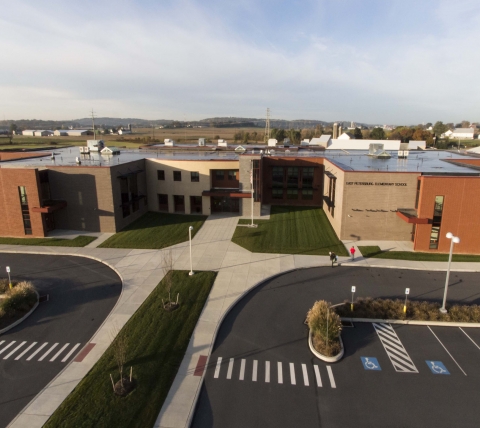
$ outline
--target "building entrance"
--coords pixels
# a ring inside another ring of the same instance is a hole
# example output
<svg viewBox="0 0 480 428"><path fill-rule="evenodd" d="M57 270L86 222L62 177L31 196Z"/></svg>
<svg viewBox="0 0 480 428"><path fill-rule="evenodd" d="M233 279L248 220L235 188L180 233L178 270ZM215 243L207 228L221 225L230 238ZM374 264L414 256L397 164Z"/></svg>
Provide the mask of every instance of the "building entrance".
<svg viewBox="0 0 480 428"><path fill-rule="evenodd" d="M240 209L239 198L224 197L212 196L211 199L211 211L215 213L230 212L239 213Z"/></svg>

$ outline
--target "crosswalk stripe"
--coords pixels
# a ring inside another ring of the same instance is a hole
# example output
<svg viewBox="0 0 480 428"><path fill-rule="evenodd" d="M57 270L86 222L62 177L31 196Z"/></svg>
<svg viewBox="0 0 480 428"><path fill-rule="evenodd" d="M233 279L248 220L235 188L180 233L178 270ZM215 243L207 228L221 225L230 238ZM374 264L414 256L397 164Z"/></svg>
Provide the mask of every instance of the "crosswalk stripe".
<svg viewBox="0 0 480 428"><path fill-rule="evenodd" d="M265 364L265 382L268 383L270 382L270 361L266 361Z"/></svg>
<svg viewBox="0 0 480 428"><path fill-rule="evenodd" d="M292 385L296 385L296 379L294 367L294 363L291 363L289 364L290 368L290 373L291 383Z"/></svg>
<svg viewBox="0 0 480 428"><path fill-rule="evenodd" d="M319 367L316 365L314 365L314 369L317 385L318 387L322 387L322 382L320 374Z"/></svg>
<svg viewBox="0 0 480 428"><path fill-rule="evenodd" d="M43 361L43 359L47 357L51 352L52 351L57 347L59 343L56 343L50 347L38 360L39 361Z"/></svg>
<svg viewBox="0 0 480 428"><path fill-rule="evenodd" d="M388 336L395 340L397 339L396 336L395 332L385 327L385 324L381 324L375 323L375 325L379 330L382 333L388 337Z"/></svg>
<svg viewBox="0 0 480 428"><path fill-rule="evenodd" d="M277 364L278 374L278 382L279 384L283 384L283 375L282 366L282 362L278 362Z"/></svg>
<svg viewBox="0 0 480 428"><path fill-rule="evenodd" d="M398 349L393 347L389 344L384 343L384 346L390 353L398 355L400 357L408 357L408 353L407 355L406 352L402 350L398 350Z"/></svg>
<svg viewBox="0 0 480 428"><path fill-rule="evenodd" d="M39 353L44 347L48 345L48 342L45 342L44 344L39 347L36 351L27 358L27 361L29 361Z"/></svg>
<svg viewBox="0 0 480 428"><path fill-rule="evenodd" d="M80 343L79 343L75 345L61 361L62 362L66 362L68 359L75 351L80 345ZM221 361L221 358L220 359Z"/></svg>
<svg viewBox="0 0 480 428"><path fill-rule="evenodd" d="M306 386L309 386L309 382L307 370L306 364L302 364L302 369L304 381L304 385Z"/></svg>
<svg viewBox="0 0 480 428"><path fill-rule="evenodd" d="M416 370L416 367L412 364L408 363L405 359L402 359L397 356L393 354L389 354L389 357L394 359L397 361L392 361L392 363L400 368L405 369L402 371L409 371Z"/></svg>
<svg viewBox="0 0 480 428"><path fill-rule="evenodd" d="M231 379L232 378L232 374L233 368L234 358L230 358L227 373L227 379Z"/></svg>
<svg viewBox="0 0 480 428"><path fill-rule="evenodd" d="M222 358L223 357L218 357L216 366L214 374L214 378L218 378L219 376L221 366Z"/></svg>
<svg viewBox="0 0 480 428"><path fill-rule="evenodd" d="M330 382L331 386L331 388L336 388L336 384L334 378L332 370L330 366L326 366Z"/></svg>
<svg viewBox="0 0 480 428"><path fill-rule="evenodd" d="M9 348L15 343L17 342L15 341L13 341L11 342L1 350L0 349L0 354L1 354Z"/></svg>
<svg viewBox="0 0 480 428"><path fill-rule="evenodd" d="M8 354L2 359L6 360L7 359L12 355L26 343L28 342L24 341L22 343L15 348Z"/></svg>
<svg viewBox="0 0 480 428"><path fill-rule="evenodd" d="M257 380L257 374L258 364L258 360L254 360L253 363L252 380L252 381L256 382Z"/></svg>
<svg viewBox="0 0 480 428"><path fill-rule="evenodd" d="M50 362L56 361L55 360L64 350L66 348L69 346L69 343L65 344L50 360Z"/></svg>
<svg viewBox="0 0 480 428"><path fill-rule="evenodd" d="M3 340L1 341L0 342L0 346L6 341Z"/></svg>
<svg viewBox="0 0 480 428"><path fill-rule="evenodd" d="M37 344L37 342L33 342L30 346L26 348L23 352L16 357L15 360L19 360L24 355L32 348Z"/></svg>
<svg viewBox="0 0 480 428"><path fill-rule="evenodd" d="M244 359L241 360L241 364L239 380L244 380L245 370L245 366L246 360Z"/></svg>

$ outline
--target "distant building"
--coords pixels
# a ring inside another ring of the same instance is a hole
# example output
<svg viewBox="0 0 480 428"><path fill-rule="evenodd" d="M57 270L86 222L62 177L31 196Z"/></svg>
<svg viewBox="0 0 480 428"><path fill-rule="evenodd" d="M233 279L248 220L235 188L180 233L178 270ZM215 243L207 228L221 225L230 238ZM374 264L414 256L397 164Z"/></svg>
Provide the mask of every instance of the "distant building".
<svg viewBox="0 0 480 428"><path fill-rule="evenodd" d="M35 132L37 131L34 130L24 130L22 133L23 136L35 136Z"/></svg>
<svg viewBox="0 0 480 428"><path fill-rule="evenodd" d="M446 132L440 135L440 138L450 138L453 133L453 131L449 130L446 131Z"/></svg>
<svg viewBox="0 0 480 428"><path fill-rule="evenodd" d="M118 133L119 135L132 134L132 131L128 129L121 129L117 131L119 132Z"/></svg>
<svg viewBox="0 0 480 428"><path fill-rule="evenodd" d="M66 130L55 130L54 133L55 136L68 136L68 131Z"/></svg>
<svg viewBox="0 0 480 428"><path fill-rule="evenodd" d="M227 147L228 145L227 140L221 139L219 139L218 142L218 146Z"/></svg>
<svg viewBox="0 0 480 428"><path fill-rule="evenodd" d="M338 138L338 139L345 140L355 139L354 135L353 134L348 132L343 132Z"/></svg>
<svg viewBox="0 0 480 428"><path fill-rule="evenodd" d="M206 139L204 138L199 138L198 141L198 145L201 146L205 146Z"/></svg>
<svg viewBox="0 0 480 428"><path fill-rule="evenodd" d="M104 155L119 155L120 153L120 149L116 147L105 147L101 150L101 154Z"/></svg>
<svg viewBox="0 0 480 428"><path fill-rule="evenodd" d="M68 130L68 136L78 136L91 135L93 132L90 130L79 130L73 129L75 130Z"/></svg>
<svg viewBox="0 0 480 428"><path fill-rule="evenodd" d="M49 130L35 130L34 132L34 136L40 136L42 137L54 135L54 132Z"/></svg>
<svg viewBox="0 0 480 428"><path fill-rule="evenodd" d="M171 139L164 139L164 142L165 146L175 146L175 141Z"/></svg>
<svg viewBox="0 0 480 428"><path fill-rule="evenodd" d="M473 139L474 137L474 129L472 128L455 128L452 134L451 133L451 138L464 139Z"/></svg>
<svg viewBox="0 0 480 428"><path fill-rule="evenodd" d="M104 141L102 140L87 140L87 145L90 151L94 151L99 152L104 148Z"/></svg>
<svg viewBox="0 0 480 428"><path fill-rule="evenodd" d="M276 139L270 138L272 139L269 139L267 144L269 145L267 146L274 147L278 144L278 140Z"/></svg>
<svg viewBox="0 0 480 428"><path fill-rule="evenodd" d="M327 148L331 140L331 135L329 134L325 134L318 138L312 138L309 144L311 146L323 146L321 147Z"/></svg>

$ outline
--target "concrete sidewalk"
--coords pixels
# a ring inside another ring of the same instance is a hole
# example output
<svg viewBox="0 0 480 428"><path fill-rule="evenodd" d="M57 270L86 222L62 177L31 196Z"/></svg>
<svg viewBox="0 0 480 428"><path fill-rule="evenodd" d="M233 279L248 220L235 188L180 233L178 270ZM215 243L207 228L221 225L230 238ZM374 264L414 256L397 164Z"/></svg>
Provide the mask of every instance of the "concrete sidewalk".
<svg viewBox="0 0 480 428"><path fill-rule="evenodd" d="M253 253L231 242L239 216L210 216L192 241L193 270L217 270L218 275L193 333L182 363L156 422L154 427L187 427L190 422L203 377L193 375L200 355L209 356L215 339L216 332L223 318L232 306L246 293L266 278L292 269L325 265L331 265L328 256L317 256ZM111 332L113 328L120 330L163 277L161 265L161 250L142 250L85 248L14 246L0 245L0 252L75 255L93 258L110 266L119 274L123 282L123 291L114 309L91 340L95 345L83 362L71 362L21 413L12 423L10 427L41 427L55 410L93 366L111 343ZM356 258L352 263L348 257L339 257L340 265L355 266L418 269L445 270L447 262L415 262L395 260ZM190 270L189 241L172 246L176 270ZM480 271L480 263L452 263L452 269L462 271Z"/></svg>

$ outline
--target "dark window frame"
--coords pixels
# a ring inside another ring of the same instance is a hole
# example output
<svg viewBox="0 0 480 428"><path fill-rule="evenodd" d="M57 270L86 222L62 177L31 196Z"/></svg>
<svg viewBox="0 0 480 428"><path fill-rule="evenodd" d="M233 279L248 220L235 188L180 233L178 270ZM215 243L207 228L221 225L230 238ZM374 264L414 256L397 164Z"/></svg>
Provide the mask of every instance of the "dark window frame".
<svg viewBox="0 0 480 428"><path fill-rule="evenodd" d="M180 182L182 181L181 171L173 171L173 181Z"/></svg>
<svg viewBox="0 0 480 428"><path fill-rule="evenodd" d="M157 180L160 181L164 181L165 179L165 171L163 170L157 170Z"/></svg>
<svg viewBox="0 0 480 428"><path fill-rule="evenodd" d="M191 182L199 182L199 178L200 178L199 172L196 171L192 171L191 174Z"/></svg>

